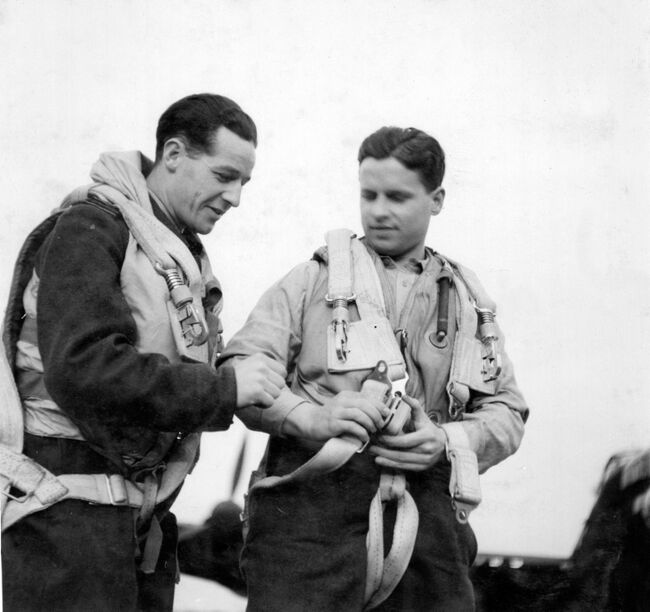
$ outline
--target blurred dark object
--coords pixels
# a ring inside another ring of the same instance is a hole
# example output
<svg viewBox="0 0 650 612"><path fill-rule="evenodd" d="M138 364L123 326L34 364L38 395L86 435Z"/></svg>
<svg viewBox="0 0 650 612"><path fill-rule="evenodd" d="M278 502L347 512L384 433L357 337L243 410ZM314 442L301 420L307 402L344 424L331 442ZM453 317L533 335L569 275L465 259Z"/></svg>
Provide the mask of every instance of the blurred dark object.
<svg viewBox="0 0 650 612"><path fill-rule="evenodd" d="M231 500L218 504L203 525L197 527L184 525L179 526L178 556L180 572L216 581L241 595L246 595L246 586L239 570L239 557L243 543L240 515L242 508Z"/></svg>
<svg viewBox="0 0 650 612"><path fill-rule="evenodd" d="M479 556L472 572L479 612L568 612L601 611L646 612L650 610L650 449L619 454L612 457L605 468L598 496L573 554L568 560L519 557Z"/></svg>

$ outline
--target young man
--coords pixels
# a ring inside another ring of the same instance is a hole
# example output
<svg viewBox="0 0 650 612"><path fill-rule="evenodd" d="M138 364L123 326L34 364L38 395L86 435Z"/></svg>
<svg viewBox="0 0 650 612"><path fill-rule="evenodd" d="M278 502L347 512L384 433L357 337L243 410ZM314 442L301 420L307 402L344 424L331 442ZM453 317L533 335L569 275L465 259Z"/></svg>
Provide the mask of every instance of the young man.
<svg viewBox="0 0 650 612"><path fill-rule="evenodd" d="M252 175L257 139L255 124L236 103L222 96L201 93L178 100L163 113L158 124L155 164L138 152L103 154L90 171L94 183L71 194L62 207L30 236L19 258L3 338L12 365L22 405L24 444L20 453L2 438L0 473L14 487L3 514L3 597L5 610L171 610L176 576L176 521L169 509L198 454L199 431L228 429L235 409L251 404L269 406L284 385L285 367L261 355L252 355L240 363L215 370L213 363L221 341L220 312L222 293L197 234L208 234L228 208L239 205L242 188Z"/></svg>
<svg viewBox="0 0 650 612"><path fill-rule="evenodd" d="M272 434L260 476L273 476L257 482L248 495L249 527L243 557L251 611L391 610L395 611L474 610L474 598L467 571L476 554L476 543L466 515L479 501L478 474L512 454L520 443L528 411L503 348L503 340L494 323L494 307L470 271L424 246L430 219L441 211L445 193L441 185L445 167L444 153L436 140L418 129L380 128L362 143L359 153L361 216L365 237L360 241L341 232L332 233L328 249L318 250L312 261L299 265L264 294L243 329L232 339L223 355L229 364L262 350L290 372L290 388L284 388L269 410L246 408L238 414L249 427ZM410 421L402 430L384 429L389 413L381 395L367 393L369 387L384 389L380 374L389 374L394 381L404 377L404 368L408 377L403 398L410 410Z"/></svg>

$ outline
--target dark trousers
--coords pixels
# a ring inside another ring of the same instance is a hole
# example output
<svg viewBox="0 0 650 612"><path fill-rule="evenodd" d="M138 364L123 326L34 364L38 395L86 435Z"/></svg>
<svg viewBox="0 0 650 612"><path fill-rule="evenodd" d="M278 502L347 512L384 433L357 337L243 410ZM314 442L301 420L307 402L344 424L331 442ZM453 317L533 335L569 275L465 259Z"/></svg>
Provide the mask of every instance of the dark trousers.
<svg viewBox="0 0 650 612"><path fill-rule="evenodd" d="M95 505L75 500L67 500L21 520L2 534L3 609L7 612L41 612L45 610L68 612L133 612L138 611L171 612L177 571L176 556L177 530L175 517L169 512L160 517L163 541L156 572L146 575L139 571L134 509L129 508ZM56 473L110 473L115 471L82 442L26 436L25 451Z"/></svg>
<svg viewBox="0 0 650 612"><path fill-rule="evenodd" d="M242 569L247 580L250 612L317 612L321 611L356 612L363 610L367 559L366 540L370 502L376 491L379 473L370 457L359 454L337 472L308 482L255 492L249 501L250 528L242 556ZM407 478L420 515L416 547L406 573L391 596L375 610L385 612L474 611L474 598L468 570L476 554L476 542L471 528L456 521L448 494L449 466L443 465L424 473L408 473ZM284 449L285 456L294 454L295 460L273 462L271 454L272 473L286 473L290 464L300 464L295 449ZM384 522L386 553L390 545L392 521L391 508L388 504Z"/></svg>

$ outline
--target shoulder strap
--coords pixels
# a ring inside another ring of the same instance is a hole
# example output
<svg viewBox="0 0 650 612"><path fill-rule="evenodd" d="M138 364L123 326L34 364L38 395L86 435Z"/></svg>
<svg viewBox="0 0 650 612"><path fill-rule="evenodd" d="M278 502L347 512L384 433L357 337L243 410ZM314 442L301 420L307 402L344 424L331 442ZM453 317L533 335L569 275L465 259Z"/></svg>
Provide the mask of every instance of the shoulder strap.
<svg viewBox="0 0 650 612"><path fill-rule="evenodd" d="M447 262L455 273L463 282L469 294L478 307L490 310L492 313L496 314L496 303L490 298L474 271L451 259L443 256L443 260Z"/></svg>

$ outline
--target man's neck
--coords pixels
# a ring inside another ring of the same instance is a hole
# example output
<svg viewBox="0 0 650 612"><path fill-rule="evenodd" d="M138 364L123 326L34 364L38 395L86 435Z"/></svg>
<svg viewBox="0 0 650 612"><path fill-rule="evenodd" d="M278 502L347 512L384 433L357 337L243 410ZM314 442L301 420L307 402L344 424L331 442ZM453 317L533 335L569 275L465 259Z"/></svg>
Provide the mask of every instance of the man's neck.
<svg viewBox="0 0 650 612"><path fill-rule="evenodd" d="M178 229L180 233L184 228L178 221L173 213L173 209L167 203L166 191L162 182L159 178L155 167L146 178L147 186L151 197L162 211Z"/></svg>

